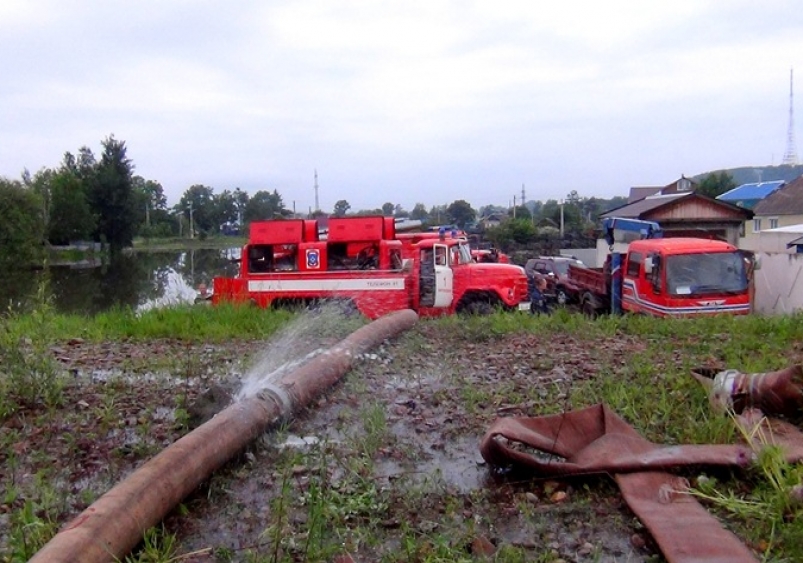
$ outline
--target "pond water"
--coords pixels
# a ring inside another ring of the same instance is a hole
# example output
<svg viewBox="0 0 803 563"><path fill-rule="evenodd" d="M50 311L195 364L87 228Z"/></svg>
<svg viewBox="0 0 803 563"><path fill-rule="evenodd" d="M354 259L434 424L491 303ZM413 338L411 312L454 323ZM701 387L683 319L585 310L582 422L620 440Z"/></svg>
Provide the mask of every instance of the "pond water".
<svg viewBox="0 0 803 563"><path fill-rule="evenodd" d="M57 312L92 315L117 307L129 308L139 311L176 304L193 302L200 282L211 286L213 277L220 275L233 275L237 272L240 248L227 249L202 249L175 251L126 253L113 259L90 260L74 263L54 264L43 270L33 271L0 272L0 305L5 311L9 308L25 310L39 299L39 292L45 292Z"/></svg>

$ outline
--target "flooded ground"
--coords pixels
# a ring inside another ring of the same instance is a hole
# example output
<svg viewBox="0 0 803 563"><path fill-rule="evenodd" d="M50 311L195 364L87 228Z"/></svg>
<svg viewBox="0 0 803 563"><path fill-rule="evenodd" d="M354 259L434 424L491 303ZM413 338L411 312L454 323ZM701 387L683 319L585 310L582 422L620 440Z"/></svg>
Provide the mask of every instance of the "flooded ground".
<svg viewBox="0 0 803 563"><path fill-rule="evenodd" d="M52 263L40 270L16 270L0 273L0 307L25 310L42 299L42 291L57 312L94 315L117 307L128 307L140 311L184 303L193 303L200 283L210 286L215 275L232 275L236 267L235 261L239 256L239 249L192 249L184 251L132 252L109 258Z"/></svg>
<svg viewBox="0 0 803 563"><path fill-rule="evenodd" d="M542 481L526 475L504 475L487 466L479 453L479 441L497 415L559 413L573 389L603 368L611 370L644 347L639 341L620 337L595 344L593 351L572 337L553 339L529 333L497 337L453 331L441 333L432 322L420 321L411 331L357 359L353 369L331 390L281 428L271 430L221 470L165 520L165 530L176 536L181 561L327 561L347 552L352 561L439 561L435 554L443 541L470 559L511 548L527 560L628 562L661 561L645 532L622 501L611 479L595 478L572 481ZM20 455L14 469L30 481L50 458L65 461L51 478L70 493L63 517L77 514L125 475L186 432L182 424L198 424L239 394L252 392L286 366L340 340L363 321L318 318L299 322L270 342L232 342L206 345L167 341L142 343L90 344L74 339L53 351L74 379L68 393L71 409L59 418L36 426L36 412L5 429L5 439L17 439L16 450L38 455ZM315 557L308 551L316 505L328 516L329 535L322 533ZM409 553L411 538L434 551ZM4 460L4 483L9 479L8 460Z"/></svg>

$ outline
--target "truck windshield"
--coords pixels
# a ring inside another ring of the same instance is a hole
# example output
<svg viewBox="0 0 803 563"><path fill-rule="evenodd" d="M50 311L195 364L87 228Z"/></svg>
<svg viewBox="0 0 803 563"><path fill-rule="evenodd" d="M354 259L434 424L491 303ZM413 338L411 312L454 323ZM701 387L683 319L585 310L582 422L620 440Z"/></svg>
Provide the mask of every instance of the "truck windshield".
<svg viewBox="0 0 803 563"><path fill-rule="evenodd" d="M460 256L460 264L467 264L472 261L470 249L468 245L462 243L458 245Z"/></svg>
<svg viewBox="0 0 803 563"><path fill-rule="evenodd" d="M726 253L706 253L682 255L671 255L666 258L666 277L669 294L678 296L744 293L747 288L747 280L744 261L738 252L728 252Z"/></svg>

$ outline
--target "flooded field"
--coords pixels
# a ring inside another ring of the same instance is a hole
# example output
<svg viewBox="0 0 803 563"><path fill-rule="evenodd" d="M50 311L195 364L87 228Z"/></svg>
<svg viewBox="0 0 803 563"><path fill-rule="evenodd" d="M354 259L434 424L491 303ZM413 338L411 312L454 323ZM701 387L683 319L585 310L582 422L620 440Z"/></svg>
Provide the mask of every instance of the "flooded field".
<svg viewBox="0 0 803 563"><path fill-rule="evenodd" d="M232 272L236 265L231 261L239 258L239 249L197 249L183 251L133 252L121 255L110 261L108 257L53 264L42 270L18 270L0 273L0 305L24 310L41 299L40 290L42 290L57 312L92 315L117 307L129 307L135 310L141 310L193 302L199 283L211 284L213 276Z"/></svg>

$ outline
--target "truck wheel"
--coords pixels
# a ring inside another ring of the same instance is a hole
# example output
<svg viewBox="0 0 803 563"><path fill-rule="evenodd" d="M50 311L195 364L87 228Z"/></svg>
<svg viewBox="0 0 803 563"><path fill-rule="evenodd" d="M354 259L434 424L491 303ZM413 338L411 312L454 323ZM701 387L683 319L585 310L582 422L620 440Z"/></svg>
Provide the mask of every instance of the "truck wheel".
<svg viewBox="0 0 803 563"><path fill-rule="evenodd" d="M475 299L466 304L462 311L463 312L470 315L484 315L482 316L493 314L494 308L490 302L485 300Z"/></svg>
<svg viewBox="0 0 803 563"><path fill-rule="evenodd" d="M584 300L582 306L582 310L583 314L592 319L598 317L596 308L593 303L589 300Z"/></svg>
<svg viewBox="0 0 803 563"><path fill-rule="evenodd" d="M560 287L556 289L556 300L558 304L562 306L566 305L569 301L569 297L564 288Z"/></svg>

